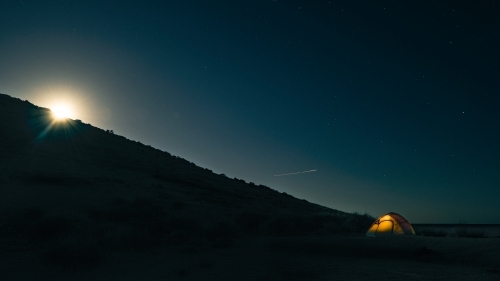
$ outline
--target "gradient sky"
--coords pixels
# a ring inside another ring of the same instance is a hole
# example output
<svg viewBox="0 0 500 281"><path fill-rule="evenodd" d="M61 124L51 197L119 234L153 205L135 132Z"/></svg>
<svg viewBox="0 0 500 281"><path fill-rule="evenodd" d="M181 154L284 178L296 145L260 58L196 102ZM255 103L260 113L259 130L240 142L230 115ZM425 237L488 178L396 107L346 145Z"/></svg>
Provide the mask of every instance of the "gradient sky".
<svg viewBox="0 0 500 281"><path fill-rule="evenodd" d="M364 1L274 0L230 1L19 1L1 0L0 8L0 92L46 107L59 103L68 103L74 110L73 118L172 153L216 172L264 185L300 198L339 210L365 212L377 216L389 211L398 212L414 223L500 223L500 1ZM273 176L310 170L317 171L283 176Z"/></svg>

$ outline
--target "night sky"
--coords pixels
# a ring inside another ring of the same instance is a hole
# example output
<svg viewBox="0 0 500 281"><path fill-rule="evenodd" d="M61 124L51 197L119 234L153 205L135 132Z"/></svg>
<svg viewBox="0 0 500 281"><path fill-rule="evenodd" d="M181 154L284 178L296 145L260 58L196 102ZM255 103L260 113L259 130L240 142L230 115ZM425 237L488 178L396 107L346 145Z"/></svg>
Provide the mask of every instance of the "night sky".
<svg viewBox="0 0 500 281"><path fill-rule="evenodd" d="M179 156L218 173L267 186L303 199L342 211L368 213L375 216L391 211L400 213L413 223L500 223L500 1L312 1L259 0L245 1L18 1L2 0L0 4L0 92L49 108L62 102L74 110L71 117Z"/></svg>

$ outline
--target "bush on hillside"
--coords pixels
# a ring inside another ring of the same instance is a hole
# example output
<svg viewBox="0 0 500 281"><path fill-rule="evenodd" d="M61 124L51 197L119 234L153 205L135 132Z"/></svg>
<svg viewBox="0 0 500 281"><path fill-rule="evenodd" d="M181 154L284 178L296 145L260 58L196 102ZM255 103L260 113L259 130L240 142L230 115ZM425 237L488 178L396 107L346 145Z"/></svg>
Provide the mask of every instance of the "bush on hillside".
<svg viewBox="0 0 500 281"><path fill-rule="evenodd" d="M351 233L364 233L375 219L375 218L367 214L362 215L357 213L350 214L342 213L332 213L326 212L310 215L304 215L292 214L280 215L273 217L265 214L253 213L243 213L238 216L236 220L237 225L241 227L244 232L276 236L294 236L310 234L328 234Z"/></svg>

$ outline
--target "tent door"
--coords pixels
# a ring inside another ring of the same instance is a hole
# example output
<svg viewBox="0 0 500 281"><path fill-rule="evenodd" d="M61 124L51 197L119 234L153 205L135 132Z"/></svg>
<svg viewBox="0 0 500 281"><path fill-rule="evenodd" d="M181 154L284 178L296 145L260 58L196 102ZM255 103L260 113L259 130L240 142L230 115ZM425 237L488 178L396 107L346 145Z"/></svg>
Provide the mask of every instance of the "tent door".
<svg viewBox="0 0 500 281"><path fill-rule="evenodd" d="M394 229L394 224L392 221L386 220L388 221L381 221L377 229L377 233L384 235L393 235Z"/></svg>

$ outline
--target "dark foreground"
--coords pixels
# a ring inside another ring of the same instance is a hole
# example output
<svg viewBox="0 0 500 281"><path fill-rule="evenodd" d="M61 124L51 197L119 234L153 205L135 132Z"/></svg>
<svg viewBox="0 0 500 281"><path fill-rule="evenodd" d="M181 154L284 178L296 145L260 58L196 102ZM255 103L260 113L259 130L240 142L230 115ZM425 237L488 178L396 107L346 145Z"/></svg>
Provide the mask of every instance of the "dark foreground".
<svg viewBox="0 0 500 281"><path fill-rule="evenodd" d="M98 264L85 267L70 267L46 265L35 250L13 249L2 251L0 280L386 280L394 278L408 280L500 280L500 238L473 239L453 237L421 237L415 236L379 238L368 238L361 236L316 235L303 237L241 237L229 244L216 246L177 245L149 251L128 251L111 253Z"/></svg>

